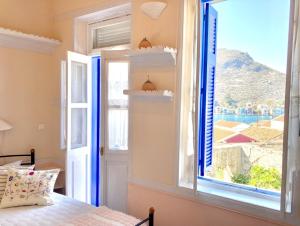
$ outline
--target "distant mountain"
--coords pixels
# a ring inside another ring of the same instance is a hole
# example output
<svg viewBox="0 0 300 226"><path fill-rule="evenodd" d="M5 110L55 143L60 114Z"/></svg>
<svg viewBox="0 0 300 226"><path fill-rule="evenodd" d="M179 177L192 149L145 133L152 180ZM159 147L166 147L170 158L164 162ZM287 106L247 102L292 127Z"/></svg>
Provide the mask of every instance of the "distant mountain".
<svg viewBox="0 0 300 226"><path fill-rule="evenodd" d="M285 74L284 74L255 61L248 53L241 52L237 50L222 49L218 49L217 54L217 63L216 86L216 101L222 105L234 104L238 106L242 106L249 102L256 104L278 105L283 103L285 95Z"/></svg>

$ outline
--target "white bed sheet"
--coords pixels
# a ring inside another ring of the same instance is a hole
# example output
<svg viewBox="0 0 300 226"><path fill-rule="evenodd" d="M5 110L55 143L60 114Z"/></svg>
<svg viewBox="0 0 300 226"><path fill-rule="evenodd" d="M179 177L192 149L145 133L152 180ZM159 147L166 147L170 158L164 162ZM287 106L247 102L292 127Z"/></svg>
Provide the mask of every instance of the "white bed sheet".
<svg viewBox="0 0 300 226"><path fill-rule="evenodd" d="M81 214L88 213L96 208L86 204L55 193L53 195L54 205L48 206L31 206L10 208L4 209L0 209L0 226L53 226L60 225L65 222Z"/></svg>

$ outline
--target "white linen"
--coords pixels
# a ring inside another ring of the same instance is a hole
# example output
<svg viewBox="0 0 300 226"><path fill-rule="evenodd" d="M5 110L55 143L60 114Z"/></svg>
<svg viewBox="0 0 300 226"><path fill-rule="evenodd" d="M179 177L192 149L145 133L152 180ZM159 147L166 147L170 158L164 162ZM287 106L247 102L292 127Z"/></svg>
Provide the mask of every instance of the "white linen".
<svg viewBox="0 0 300 226"><path fill-rule="evenodd" d="M67 222L67 224L65 223L59 226L134 226L140 222L140 220L132 216L122 213L121 212L112 210L104 206L97 208L94 210L84 214L81 214ZM146 226L146 224L143 224L143 226Z"/></svg>
<svg viewBox="0 0 300 226"><path fill-rule="evenodd" d="M4 209L0 209L0 225L3 226L51 226L62 225L63 222L67 222L71 219L77 217L78 215L88 213L96 208L86 204L55 193L51 196L54 202L54 205L48 206L37 206L17 207Z"/></svg>

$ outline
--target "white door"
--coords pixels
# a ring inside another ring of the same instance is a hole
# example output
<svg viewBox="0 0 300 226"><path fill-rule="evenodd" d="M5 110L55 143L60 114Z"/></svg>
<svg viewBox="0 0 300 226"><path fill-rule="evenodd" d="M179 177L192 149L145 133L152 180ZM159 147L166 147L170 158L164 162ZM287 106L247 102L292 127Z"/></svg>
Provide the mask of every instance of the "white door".
<svg viewBox="0 0 300 226"><path fill-rule="evenodd" d="M103 78L102 83L104 87L102 95L103 95L103 121L102 125L106 125L103 128L104 138L103 142L104 148L102 159L102 196L103 204L115 210L126 212L127 210L128 163L128 96L123 94L123 90L128 88L129 63L123 51L106 51L101 53L102 65L102 72Z"/></svg>
<svg viewBox="0 0 300 226"><path fill-rule="evenodd" d="M90 196L91 152L91 58L87 56L72 52L68 52L68 74L67 85L68 89L67 96L67 143L66 168L66 195L82 202L90 203Z"/></svg>

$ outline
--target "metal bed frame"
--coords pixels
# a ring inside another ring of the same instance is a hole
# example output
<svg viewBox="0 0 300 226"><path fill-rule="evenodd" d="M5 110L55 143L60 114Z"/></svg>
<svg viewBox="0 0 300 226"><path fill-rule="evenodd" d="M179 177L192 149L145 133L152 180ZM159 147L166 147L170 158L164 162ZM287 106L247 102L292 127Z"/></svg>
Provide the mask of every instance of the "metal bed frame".
<svg viewBox="0 0 300 226"><path fill-rule="evenodd" d="M149 226L154 226L154 214L155 210L152 206L149 210L149 214L148 218L147 218L143 220L139 223L134 226L140 226L145 223L146 223L147 221Z"/></svg>
<svg viewBox="0 0 300 226"><path fill-rule="evenodd" d="M31 149L29 154L22 154L10 155L6 155L0 156L0 158L8 158L23 157L30 157L30 162L26 162L21 164L24 165L34 165L35 163L35 149Z"/></svg>

